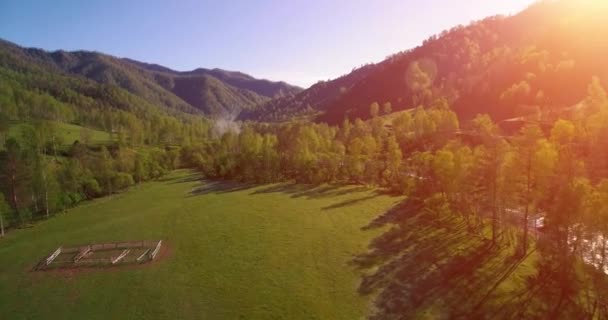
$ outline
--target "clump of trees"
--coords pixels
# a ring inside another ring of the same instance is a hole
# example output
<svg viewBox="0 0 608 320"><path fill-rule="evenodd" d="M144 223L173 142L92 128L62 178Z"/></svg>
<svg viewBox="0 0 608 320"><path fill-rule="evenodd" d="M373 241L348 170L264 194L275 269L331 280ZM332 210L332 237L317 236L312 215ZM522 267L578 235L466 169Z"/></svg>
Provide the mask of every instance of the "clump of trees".
<svg viewBox="0 0 608 320"><path fill-rule="evenodd" d="M215 178L223 178L257 182L268 182L288 180L292 179L302 183L359 183L398 189L407 174L403 153L445 143L449 137L459 126L456 115L444 105L439 104L428 109L420 108L411 113L406 113L389 123L378 116L379 105L375 104L370 109L377 115L371 120L366 122L359 119L353 122L346 120L340 127L304 122L297 122L273 125L254 123L246 123L240 132L228 131L218 138L193 144L182 149L182 158L185 163L198 168L207 176Z"/></svg>
<svg viewBox="0 0 608 320"><path fill-rule="evenodd" d="M98 146L86 145L78 141L58 154L54 145L55 133L47 123L39 126L23 126L21 139L10 137L6 139L4 150L0 152L0 165L3 195L0 199L0 228L3 232L8 227L21 226L39 218L46 218L55 213L75 205L84 200L108 195L125 190L134 184L157 178L178 165L179 150L175 148L166 148L150 147L135 149L120 143Z"/></svg>

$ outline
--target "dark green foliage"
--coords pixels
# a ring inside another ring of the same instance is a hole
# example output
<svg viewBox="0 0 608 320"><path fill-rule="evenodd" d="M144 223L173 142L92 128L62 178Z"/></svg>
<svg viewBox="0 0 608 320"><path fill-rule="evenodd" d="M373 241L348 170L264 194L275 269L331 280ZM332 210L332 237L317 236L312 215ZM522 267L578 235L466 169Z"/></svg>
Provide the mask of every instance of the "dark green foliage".
<svg viewBox="0 0 608 320"><path fill-rule="evenodd" d="M209 75L201 75L203 76L180 77L174 78L174 87L171 89L179 96L191 105L201 110L208 115L236 115L242 110L252 109L264 102L268 101L268 98L255 94L254 92L226 85L219 80Z"/></svg>

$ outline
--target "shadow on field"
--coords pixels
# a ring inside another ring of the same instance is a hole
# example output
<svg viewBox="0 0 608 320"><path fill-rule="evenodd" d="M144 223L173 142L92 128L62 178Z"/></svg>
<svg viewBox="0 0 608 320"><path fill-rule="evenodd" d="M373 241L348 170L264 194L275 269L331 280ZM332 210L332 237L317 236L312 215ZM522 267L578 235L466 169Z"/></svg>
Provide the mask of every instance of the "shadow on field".
<svg viewBox="0 0 608 320"><path fill-rule="evenodd" d="M364 230L385 227L390 228L370 243L367 252L354 256L350 263L364 274L358 290L361 295L375 295L373 313L369 319L409 319L413 318L466 319L509 319L529 315L521 312L521 303L528 298L532 287L526 284L527 279L513 280L513 273L527 257L517 259L513 257L511 248L500 248L492 245L491 241L471 233L462 219L454 217L439 217L422 209L422 204L415 200L406 200L372 221Z"/></svg>
<svg viewBox="0 0 608 320"><path fill-rule="evenodd" d="M349 206L357 204L375 198L380 195L379 193L375 193L371 195L349 200L344 201L328 206L322 208L322 210L329 210L338 209Z"/></svg>
<svg viewBox="0 0 608 320"><path fill-rule="evenodd" d="M241 191L246 190L252 188L256 186L255 184L247 184L238 182L230 181L217 181L205 180L202 185L192 190L190 194L193 196L196 196L210 194L220 194Z"/></svg>
<svg viewBox="0 0 608 320"><path fill-rule="evenodd" d="M199 174L193 174L186 177L178 178L169 178L161 180L170 184L184 183L196 181L200 181L202 183L190 192L190 196L197 196L211 194L222 194L247 190L255 188L249 195L256 195L276 193L282 193L288 195L292 198L317 199L338 197L356 193L368 192L359 198L344 200L339 202L322 208L322 210L331 210L338 209L357 204L385 194L383 191L377 190L365 186L332 184L334 185L316 185L292 183L282 183L263 185L227 180L209 180L201 179Z"/></svg>
<svg viewBox="0 0 608 320"><path fill-rule="evenodd" d="M283 183L268 186L252 192L252 195L260 194L275 193L279 192L290 195L293 198L301 198L314 199L327 198L341 196L359 192L363 192L371 190L370 188L364 186L342 185L337 184L335 185L311 185L291 183Z"/></svg>

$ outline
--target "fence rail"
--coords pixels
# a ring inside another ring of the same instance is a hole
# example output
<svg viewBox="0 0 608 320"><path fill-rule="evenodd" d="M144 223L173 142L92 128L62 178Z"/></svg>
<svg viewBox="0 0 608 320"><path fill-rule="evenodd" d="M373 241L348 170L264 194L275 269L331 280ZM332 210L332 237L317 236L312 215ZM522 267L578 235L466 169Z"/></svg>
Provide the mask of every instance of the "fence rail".
<svg viewBox="0 0 608 320"><path fill-rule="evenodd" d="M155 259L156 256L160 250L162 244L162 240L159 240L154 250L151 255L151 260Z"/></svg>
<svg viewBox="0 0 608 320"><path fill-rule="evenodd" d="M46 260L46 264L47 266L61 253L62 249L61 247L57 248Z"/></svg>

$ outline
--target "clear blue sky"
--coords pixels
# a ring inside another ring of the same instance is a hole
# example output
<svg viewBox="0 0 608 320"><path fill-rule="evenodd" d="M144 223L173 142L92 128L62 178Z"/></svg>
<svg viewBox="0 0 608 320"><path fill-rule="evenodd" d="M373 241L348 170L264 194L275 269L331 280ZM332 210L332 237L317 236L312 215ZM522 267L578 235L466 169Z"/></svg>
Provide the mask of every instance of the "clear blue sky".
<svg viewBox="0 0 608 320"><path fill-rule="evenodd" d="M107 0L103 1L85 0L0 0L0 37L23 46L42 48L48 50L93 50L152 63L156 63L178 70L189 70L199 67L239 70L257 77L285 81L305 87L319 81L337 77L365 63L381 61L390 54L416 46L429 36L459 24L465 24L491 15L518 13L534 0L290 0L228 0L224 1L186 0Z"/></svg>

